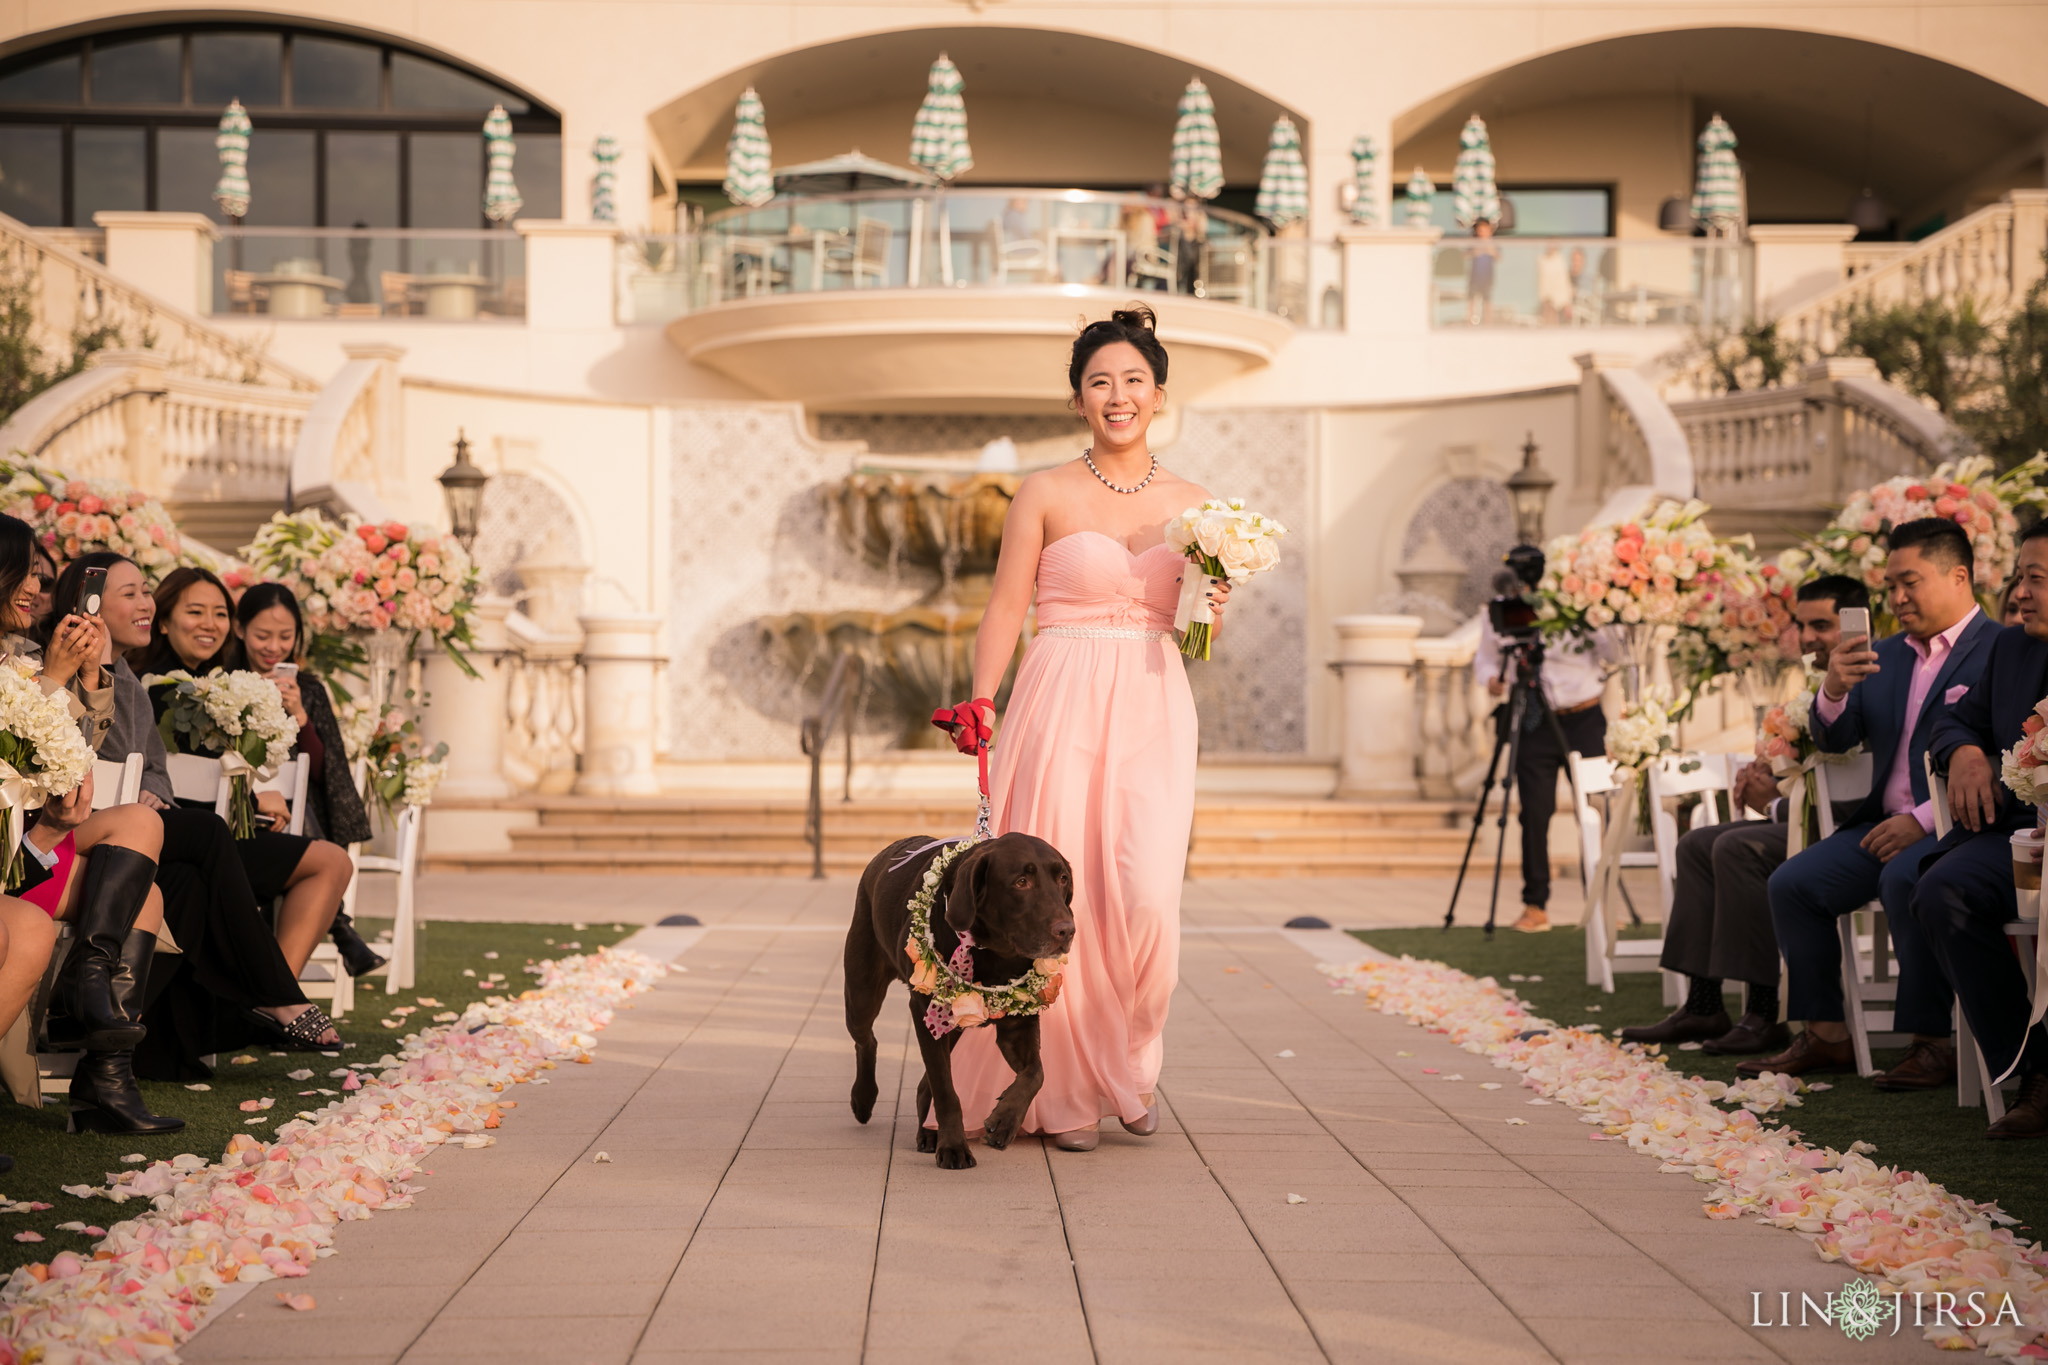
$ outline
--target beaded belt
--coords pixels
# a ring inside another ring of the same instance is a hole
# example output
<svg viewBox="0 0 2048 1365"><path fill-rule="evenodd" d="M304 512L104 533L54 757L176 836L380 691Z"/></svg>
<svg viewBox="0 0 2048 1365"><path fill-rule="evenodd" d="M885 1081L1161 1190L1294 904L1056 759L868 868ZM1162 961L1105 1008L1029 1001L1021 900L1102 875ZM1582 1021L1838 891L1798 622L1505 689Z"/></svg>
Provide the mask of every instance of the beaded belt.
<svg viewBox="0 0 2048 1365"><path fill-rule="evenodd" d="M1036 635L1063 638L1135 640L1173 642L1173 633L1168 630L1106 627L1046 626L1038 629Z"/></svg>

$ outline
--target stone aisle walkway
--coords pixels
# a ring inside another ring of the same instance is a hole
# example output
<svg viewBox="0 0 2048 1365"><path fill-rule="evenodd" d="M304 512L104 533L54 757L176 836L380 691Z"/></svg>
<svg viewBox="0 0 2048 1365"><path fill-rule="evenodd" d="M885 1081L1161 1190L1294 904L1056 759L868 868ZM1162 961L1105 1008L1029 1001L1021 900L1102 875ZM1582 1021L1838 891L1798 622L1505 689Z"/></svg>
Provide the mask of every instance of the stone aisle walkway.
<svg viewBox="0 0 2048 1365"><path fill-rule="evenodd" d="M965 1172L943 1172L910 1147L916 1057L900 992L882 1017L884 1102L867 1128L848 1113L851 1053L841 1020L837 935L820 927L726 927L705 931L673 976L603 1034L596 1064L526 1090L493 1149L437 1153L416 1207L339 1229L336 1254L302 1283L319 1308L292 1315L260 1290L224 1307L182 1354L187 1361L454 1362L928 1362L933 1360L1423 1362L1862 1361L1936 1357L1913 1333L1857 1344L1830 1327L1752 1329L1752 1295L1836 1291L1848 1276L1791 1233L1701 1216L1698 1186L1614 1145L1592 1145L1573 1113L1477 1083L1512 1076L1328 989L1296 937L1261 928L1189 933L1169 1032L1160 1134L1140 1141L1110 1124L1098 1152L1070 1155L1027 1140Z"/></svg>

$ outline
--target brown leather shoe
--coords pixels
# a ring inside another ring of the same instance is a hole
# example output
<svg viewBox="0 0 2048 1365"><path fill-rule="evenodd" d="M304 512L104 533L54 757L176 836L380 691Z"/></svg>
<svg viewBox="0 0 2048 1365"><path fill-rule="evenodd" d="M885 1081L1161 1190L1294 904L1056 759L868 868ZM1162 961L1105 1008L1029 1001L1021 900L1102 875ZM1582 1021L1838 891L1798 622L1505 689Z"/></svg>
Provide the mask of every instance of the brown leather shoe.
<svg viewBox="0 0 2048 1365"><path fill-rule="evenodd" d="M1508 926L1511 930L1526 933L1548 932L1552 926L1544 909L1525 905L1523 913L1519 919Z"/></svg>
<svg viewBox="0 0 2048 1365"><path fill-rule="evenodd" d="M1714 1055L1745 1055L1772 1054L1784 1051L1793 1039L1787 1025L1754 1013L1745 1013L1732 1029L1717 1037L1705 1040L1703 1050Z"/></svg>
<svg viewBox="0 0 2048 1365"><path fill-rule="evenodd" d="M1621 1041L1649 1044L1673 1044L1717 1038L1730 1031L1731 1022L1725 1010L1720 1010L1710 1015L1691 1014L1682 1006L1657 1024L1624 1028L1618 1035Z"/></svg>
<svg viewBox="0 0 2048 1365"><path fill-rule="evenodd" d="M1905 1058L1898 1064L1873 1076L1870 1081L1875 1088L1887 1092L1934 1090L1953 1084L1957 1073L1957 1057L1952 1043L1945 1041L1915 1040Z"/></svg>
<svg viewBox="0 0 2048 1365"><path fill-rule="evenodd" d="M2033 1073L2023 1076L2017 1097L2003 1118L1988 1128L1986 1137L1993 1140L2027 1139L2048 1136L2048 1073Z"/></svg>
<svg viewBox="0 0 2048 1365"><path fill-rule="evenodd" d="M1753 1077L1769 1072L1800 1076L1807 1074L1850 1071L1854 1066L1853 1044L1848 1038L1835 1043L1822 1040L1809 1028L1796 1035L1787 1049L1781 1053L1737 1064L1738 1075Z"/></svg>

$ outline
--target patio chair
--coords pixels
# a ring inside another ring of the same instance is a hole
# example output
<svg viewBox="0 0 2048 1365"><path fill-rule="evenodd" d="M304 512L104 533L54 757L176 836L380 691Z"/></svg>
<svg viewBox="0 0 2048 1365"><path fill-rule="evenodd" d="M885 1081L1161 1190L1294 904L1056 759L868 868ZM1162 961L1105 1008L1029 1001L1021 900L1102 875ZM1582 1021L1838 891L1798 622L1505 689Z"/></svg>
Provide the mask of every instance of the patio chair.
<svg viewBox="0 0 2048 1365"><path fill-rule="evenodd" d="M990 220L988 231L993 282L999 285L1009 285L1012 275L1021 276L1027 282L1036 283L1044 278L1051 264L1046 244L1041 238L1028 236L1005 237L1001 215Z"/></svg>
<svg viewBox="0 0 2048 1365"><path fill-rule="evenodd" d="M229 269L222 273L231 313L254 313L262 312L269 295L268 287L254 283L254 272Z"/></svg>
<svg viewBox="0 0 2048 1365"><path fill-rule="evenodd" d="M1626 868L1658 868L1657 852L1625 848L1634 827L1632 809L1613 798L1618 791L1634 799L1633 783L1618 782L1614 762L1603 756L1587 757L1574 753L1566 754L1580 843L1581 872L1585 891L1584 928L1586 936L1587 983L1612 994L1615 972L1660 971L1661 940L1621 940L1607 921L1611 893L1621 894L1621 874ZM1591 801L1594 796L1605 796L1605 813Z"/></svg>
<svg viewBox="0 0 2048 1365"><path fill-rule="evenodd" d="M1137 288L1147 288L1146 281L1157 281L1157 289L1171 293L1177 284L1177 260L1174 246L1169 243L1143 249L1135 254L1129 262L1130 283Z"/></svg>
<svg viewBox="0 0 2048 1365"><path fill-rule="evenodd" d="M1202 268L1196 291L1199 297L1251 306L1254 301L1257 264L1256 253L1248 244L1212 243L1205 244L1202 251Z"/></svg>
<svg viewBox="0 0 2048 1365"><path fill-rule="evenodd" d="M825 253L823 271L828 276L848 276L856 289L869 280L878 285L886 285L892 230L886 221L864 216L858 219L851 242L846 245L828 248Z"/></svg>
<svg viewBox="0 0 2048 1365"><path fill-rule="evenodd" d="M380 287L383 303L383 313L394 316L409 316L418 313L421 299L417 284L417 276L407 273L383 270L380 274Z"/></svg>

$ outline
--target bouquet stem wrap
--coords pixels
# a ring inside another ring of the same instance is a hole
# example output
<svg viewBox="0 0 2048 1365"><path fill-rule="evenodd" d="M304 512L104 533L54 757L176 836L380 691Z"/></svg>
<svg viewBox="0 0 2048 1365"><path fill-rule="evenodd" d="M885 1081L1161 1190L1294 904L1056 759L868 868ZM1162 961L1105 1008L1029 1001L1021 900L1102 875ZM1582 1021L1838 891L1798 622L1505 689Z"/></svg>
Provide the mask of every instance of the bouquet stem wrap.
<svg viewBox="0 0 2048 1365"><path fill-rule="evenodd" d="M257 770L235 750L228 750L220 759L223 776L229 780L230 786L228 821L233 837L239 840L251 838L255 830L255 806L252 783Z"/></svg>
<svg viewBox="0 0 2048 1365"><path fill-rule="evenodd" d="M1207 660L1211 657L1214 617L1207 590L1225 580L1221 566L1212 556L1191 557L1190 564L1202 571L1184 573L1173 628L1182 635L1182 652L1188 657Z"/></svg>
<svg viewBox="0 0 2048 1365"><path fill-rule="evenodd" d="M20 846L23 835L20 806L12 804L0 805L0 846L0 882L8 893L16 892L23 880L22 856Z"/></svg>

